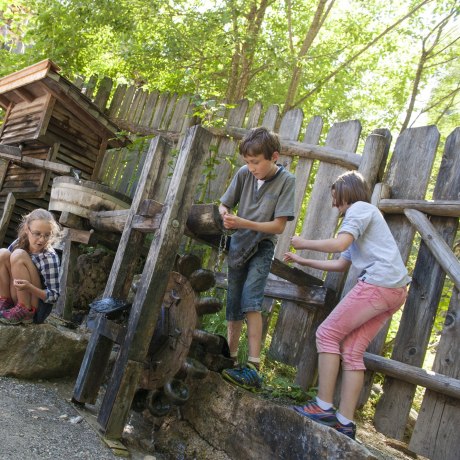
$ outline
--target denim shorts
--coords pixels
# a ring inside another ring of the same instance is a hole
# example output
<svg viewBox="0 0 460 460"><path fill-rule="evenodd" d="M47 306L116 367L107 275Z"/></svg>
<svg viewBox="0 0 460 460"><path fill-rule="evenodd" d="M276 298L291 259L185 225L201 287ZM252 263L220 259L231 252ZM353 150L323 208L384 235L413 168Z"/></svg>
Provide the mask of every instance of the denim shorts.
<svg viewBox="0 0 460 460"><path fill-rule="evenodd" d="M264 292L274 254L274 243L269 240L262 240L258 245L257 252L240 268L228 268L228 284L226 314L226 321L239 321L244 319L245 313L255 311L261 311L264 297Z"/></svg>

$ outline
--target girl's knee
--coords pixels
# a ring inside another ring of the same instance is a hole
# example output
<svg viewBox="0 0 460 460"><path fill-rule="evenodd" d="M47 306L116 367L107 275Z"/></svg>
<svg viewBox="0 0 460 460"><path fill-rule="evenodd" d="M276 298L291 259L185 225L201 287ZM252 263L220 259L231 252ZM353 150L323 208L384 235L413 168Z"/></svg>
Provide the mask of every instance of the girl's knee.
<svg viewBox="0 0 460 460"><path fill-rule="evenodd" d="M11 254L11 253L8 249L4 248L0 249L0 264L3 264L8 263L9 265Z"/></svg>
<svg viewBox="0 0 460 460"><path fill-rule="evenodd" d="M322 351L329 352L338 353L340 349L340 341L335 335L332 331L320 324L316 332L316 343L318 351Z"/></svg>
<svg viewBox="0 0 460 460"><path fill-rule="evenodd" d="M358 353L348 352L345 349L342 354L342 366L343 370L348 371L366 370L362 353Z"/></svg>
<svg viewBox="0 0 460 460"><path fill-rule="evenodd" d="M10 258L11 264L13 264L21 262L25 262L31 260L29 255L26 250L20 249L16 249L11 253Z"/></svg>

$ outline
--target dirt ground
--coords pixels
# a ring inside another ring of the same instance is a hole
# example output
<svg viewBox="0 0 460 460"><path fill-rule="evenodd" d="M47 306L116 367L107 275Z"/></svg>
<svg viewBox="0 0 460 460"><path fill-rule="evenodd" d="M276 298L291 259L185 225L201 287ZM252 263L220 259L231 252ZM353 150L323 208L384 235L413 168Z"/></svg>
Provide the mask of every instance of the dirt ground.
<svg viewBox="0 0 460 460"><path fill-rule="evenodd" d="M112 460L117 458L128 457L137 460L202 460L189 454L186 446L172 443L171 439L162 438L154 429L154 421L134 412L129 420L123 436L123 444L107 444L97 427L97 406L86 406L83 410L70 403L74 382L69 380L30 382L7 377L0 377L0 408L2 440L0 444L0 460L39 460L43 459L64 460L82 459L95 460ZM417 456L409 451L406 444L386 438L375 430L370 423L358 424L358 439L378 458L384 460L396 459L407 460L417 458L421 460L425 457ZM164 449L169 448L169 452Z"/></svg>

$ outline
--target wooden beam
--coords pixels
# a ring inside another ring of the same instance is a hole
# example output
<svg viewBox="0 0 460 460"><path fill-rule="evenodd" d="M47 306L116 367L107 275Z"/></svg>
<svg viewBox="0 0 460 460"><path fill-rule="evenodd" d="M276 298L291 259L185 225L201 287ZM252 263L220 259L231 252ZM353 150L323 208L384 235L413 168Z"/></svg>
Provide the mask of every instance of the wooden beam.
<svg viewBox="0 0 460 460"><path fill-rule="evenodd" d="M271 279L269 277L265 288L264 295L274 299L287 300L295 302L305 308L312 310L324 306L326 298L326 288L319 286L308 286L310 287L300 286L286 281ZM215 273L216 287L227 289L227 276L223 273Z"/></svg>
<svg viewBox="0 0 460 460"><path fill-rule="evenodd" d="M460 201L456 200L455 201L447 200L413 200L391 199L382 199L377 202L377 206L383 213L390 214L403 214L406 209L414 209L426 214L447 217L460 217Z"/></svg>
<svg viewBox="0 0 460 460"><path fill-rule="evenodd" d="M435 258L440 265L448 275L458 289L460 290L460 263L450 248L425 215L419 211L412 209L405 209L404 213L412 224L417 230Z"/></svg>
<svg viewBox="0 0 460 460"><path fill-rule="evenodd" d="M359 168L363 156L330 147L310 144L305 144L300 142L281 138L282 155L294 156L336 164L344 167L348 169L355 170ZM210 131L217 135L228 135L236 139L242 139L245 135L249 133L248 129L231 126L224 128L212 128Z"/></svg>
<svg viewBox="0 0 460 460"><path fill-rule="evenodd" d="M32 93L25 88L19 88L12 91L25 102L29 103L33 102L36 98Z"/></svg>
<svg viewBox="0 0 460 460"><path fill-rule="evenodd" d="M15 146L3 144L0 143L0 158L3 158L7 160L20 160L22 156L22 152L21 148Z"/></svg>
<svg viewBox="0 0 460 460"><path fill-rule="evenodd" d="M200 179L202 163L209 151L209 146L212 138L211 134L198 125L188 130L182 144L166 198L161 225L152 242L130 313L127 333L113 370L112 376L106 390L98 418L99 423L107 436L117 438L121 436L140 377L143 365L161 308L170 272L172 270L196 188ZM130 245L126 246L127 240L123 241L123 237L131 231L127 222L114 263L114 267L122 258L123 253L132 251ZM105 289L112 289L113 282L119 277L113 268ZM133 215L138 211L138 205L133 211Z"/></svg>
<svg viewBox="0 0 460 460"><path fill-rule="evenodd" d="M460 380L449 377L432 371L428 371L421 368L365 352L364 355L364 361L367 369L377 372L380 372L386 375L411 384L418 385L454 398L460 399Z"/></svg>

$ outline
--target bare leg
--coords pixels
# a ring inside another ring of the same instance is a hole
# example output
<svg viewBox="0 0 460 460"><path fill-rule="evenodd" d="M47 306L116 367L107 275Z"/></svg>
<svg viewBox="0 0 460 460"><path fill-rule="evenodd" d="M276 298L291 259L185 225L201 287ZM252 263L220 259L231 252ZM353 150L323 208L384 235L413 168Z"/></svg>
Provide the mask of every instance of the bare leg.
<svg viewBox="0 0 460 460"><path fill-rule="evenodd" d="M318 397L325 402L333 403L335 388L338 374L340 367L340 355L331 353L319 353L318 361L319 375L319 384Z"/></svg>
<svg viewBox="0 0 460 460"><path fill-rule="evenodd" d="M341 399L339 409L339 413L350 420L353 420L356 407L364 381L364 370L349 370L342 372Z"/></svg>
<svg viewBox="0 0 460 460"><path fill-rule="evenodd" d="M40 277L38 271L27 252L23 250L17 249L11 254L11 270L13 279L23 279L27 280L40 289L42 289ZM17 302L18 302L28 307L32 306L37 307L38 305L38 297L34 296L28 291L24 290L20 291L16 290L17 298Z"/></svg>
<svg viewBox="0 0 460 460"><path fill-rule="evenodd" d="M11 253L9 250L4 248L5 249L0 249L0 297L12 298L12 294L11 290L12 282L10 261Z"/></svg>
<svg viewBox="0 0 460 460"><path fill-rule="evenodd" d="M262 320L262 316L260 312L256 311L246 313L247 322L248 328L248 338L249 352L249 356L255 358L259 358L261 350L262 328L263 323Z"/></svg>
<svg viewBox="0 0 460 460"><path fill-rule="evenodd" d="M227 326L227 333L230 352L231 354L237 352L242 328L243 321L228 321Z"/></svg>

